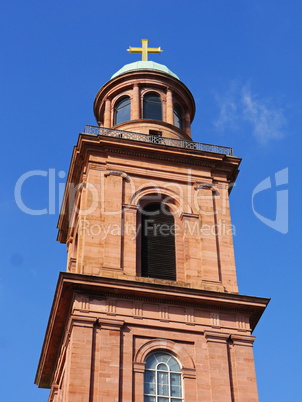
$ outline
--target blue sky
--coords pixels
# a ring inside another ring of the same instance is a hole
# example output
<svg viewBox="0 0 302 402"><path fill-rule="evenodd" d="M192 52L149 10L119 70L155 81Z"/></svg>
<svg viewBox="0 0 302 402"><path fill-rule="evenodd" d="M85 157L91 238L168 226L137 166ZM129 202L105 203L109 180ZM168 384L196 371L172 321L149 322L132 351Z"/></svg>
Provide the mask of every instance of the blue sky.
<svg viewBox="0 0 302 402"><path fill-rule="evenodd" d="M260 400L266 402L300 401L301 395L301 260L301 169L302 85L301 62L302 5L301 1L261 0L141 1L113 2L68 0L56 1L6 1L1 2L1 114L2 166L0 212L1 219L2 261L0 272L0 306L1 312L0 355L1 401L10 402L47 400L48 390L38 389L33 383L58 274L66 265L66 247L56 242L59 196L69 164L73 145L86 124L95 124L92 109L93 100L100 87L123 65L139 59L139 55L126 53L128 46L140 46L140 38L150 38L150 46L161 46L164 51L161 55L153 55L151 60L167 65L189 88L195 97L197 112L192 128L194 141L232 146L236 155L243 158L240 174L231 196L232 216L236 232L234 239L239 286L242 294L271 297L271 302L256 330L255 354ZM23 213L15 201L14 190L21 175L36 169L45 174L28 179L22 189L22 200L32 209L47 209L48 213L38 216ZM56 192L56 200L49 205L49 181Z"/></svg>

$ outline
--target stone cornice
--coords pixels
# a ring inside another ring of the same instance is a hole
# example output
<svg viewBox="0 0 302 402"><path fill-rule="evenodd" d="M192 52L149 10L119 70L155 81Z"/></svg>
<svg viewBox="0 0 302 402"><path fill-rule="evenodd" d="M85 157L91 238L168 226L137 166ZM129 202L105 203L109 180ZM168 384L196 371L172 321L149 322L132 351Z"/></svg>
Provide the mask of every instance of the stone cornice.
<svg viewBox="0 0 302 402"><path fill-rule="evenodd" d="M227 293L193 289L174 286L171 284L156 284L78 274L69 273L65 272L60 274L55 294L38 368L35 383L41 387L50 387L52 374L57 363L58 353L62 344L64 335L64 331L75 295L77 293L89 295L104 296L137 300L144 300L181 305L186 306L191 305L197 308L237 311L250 315L252 329L255 327L269 301L268 299ZM98 324L105 327L112 324L117 328L123 325L123 321L115 320L106 322L102 319ZM85 317L86 325L93 325L95 319L91 318L89 323ZM246 340L246 337L240 337L241 342ZM234 342L239 339L234 337Z"/></svg>

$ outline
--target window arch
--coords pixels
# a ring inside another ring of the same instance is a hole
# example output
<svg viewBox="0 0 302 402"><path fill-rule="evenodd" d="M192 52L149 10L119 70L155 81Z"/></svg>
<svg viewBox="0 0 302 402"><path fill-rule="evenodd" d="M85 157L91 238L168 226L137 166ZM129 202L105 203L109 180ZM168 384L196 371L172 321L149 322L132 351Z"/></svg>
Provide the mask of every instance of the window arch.
<svg viewBox="0 0 302 402"><path fill-rule="evenodd" d="M117 125L126 121L130 121L130 106L131 102L129 96L125 96L117 100L114 106L114 125Z"/></svg>
<svg viewBox="0 0 302 402"><path fill-rule="evenodd" d="M182 112L181 108L176 104L174 104L173 111L174 125L179 128L182 129L183 129Z"/></svg>
<svg viewBox="0 0 302 402"><path fill-rule="evenodd" d="M141 220L141 274L143 277L147 277L171 280L176 280L175 238L175 227L174 218L169 208L166 204L157 202L155 203L148 204L142 209Z"/></svg>
<svg viewBox="0 0 302 402"><path fill-rule="evenodd" d="M149 92L144 96L143 101L143 118L145 119L162 120L162 104L160 96L156 93L152 92Z"/></svg>
<svg viewBox="0 0 302 402"><path fill-rule="evenodd" d="M146 359L146 363L144 377L144 402L176 402L183 401L182 379L181 374L181 368L175 357L168 353L159 351L149 355Z"/></svg>

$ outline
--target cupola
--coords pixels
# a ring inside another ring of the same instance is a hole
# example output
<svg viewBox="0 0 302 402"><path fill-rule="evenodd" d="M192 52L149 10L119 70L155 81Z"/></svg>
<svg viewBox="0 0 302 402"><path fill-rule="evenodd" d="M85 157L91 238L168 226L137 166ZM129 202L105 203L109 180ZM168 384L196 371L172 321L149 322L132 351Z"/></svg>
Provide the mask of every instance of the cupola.
<svg viewBox="0 0 302 402"><path fill-rule="evenodd" d="M99 126L107 128L115 128L119 130L132 131L144 134L157 135L163 137L191 140L191 125L195 112L195 104L194 99L190 91L171 70L164 65L147 60L149 53L161 53L161 48L148 48L148 39L142 39L142 48L131 47L127 50L132 53L142 53L142 60L126 65L116 72L106 84L97 93L94 104L94 113Z"/></svg>

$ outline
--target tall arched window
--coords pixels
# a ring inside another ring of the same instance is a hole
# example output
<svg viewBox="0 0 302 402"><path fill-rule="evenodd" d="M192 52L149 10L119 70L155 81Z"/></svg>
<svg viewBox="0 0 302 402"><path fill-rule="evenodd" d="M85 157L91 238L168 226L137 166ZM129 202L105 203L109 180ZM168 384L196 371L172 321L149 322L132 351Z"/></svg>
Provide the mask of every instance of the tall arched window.
<svg viewBox="0 0 302 402"><path fill-rule="evenodd" d="M179 363L171 354L160 351L153 353L147 357L144 379L144 402L176 402L183 401L181 370Z"/></svg>
<svg viewBox="0 0 302 402"><path fill-rule="evenodd" d="M144 96L143 101L143 118L145 119L162 120L162 106L161 99L159 95L155 93L148 93Z"/></svg>
<svg viewBox="0 0 302 402"><path fill-rule="evenodd" d="M180 107L176 104L175 104L173 108L174 121L174 125L179 128L182 129L183 129L182 112Z"/></svg>
<svg viewBox="0 0 302 402"><path fill-rule="evenodd" d="M117 100L117 101L114 106L114 125L118 125L119 124L130 120L130 103L131 105L130 98L126 96Z"/></svg>
<svg viewBox="0 0 302 402"><path fill-rule="evenodd" d="M175 242L175 229L174 218L166 204L162 203L153 203L145 206L142 211L141 219L142 223L141 232L141 273L143 277L157 278L171 280L176 280Z"/></svg>

